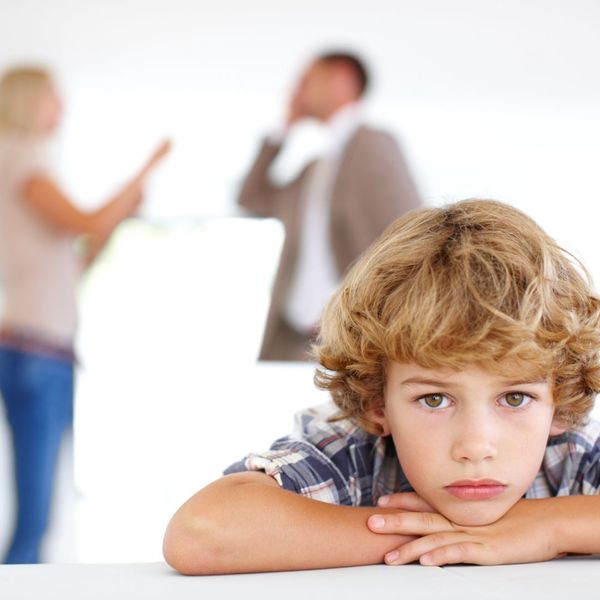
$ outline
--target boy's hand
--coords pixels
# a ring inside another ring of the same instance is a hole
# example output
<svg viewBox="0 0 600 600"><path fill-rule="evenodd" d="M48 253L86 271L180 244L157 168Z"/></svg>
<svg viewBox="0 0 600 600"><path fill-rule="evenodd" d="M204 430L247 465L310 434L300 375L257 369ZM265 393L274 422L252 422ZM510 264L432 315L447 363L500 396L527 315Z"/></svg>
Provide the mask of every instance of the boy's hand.
<svg viewBox="0 0 600 600"><path fill-rule="evenodd" d="M386 508L399 508L403 511L370 516L367 526L375 533L413 535L422 536L386 554L383 560L390 565L405 564L417 561L424 565L440 565L462 563L489 565L532 562L550 560L562 554L556 544L555 528L559 516L556 512L554 499L520 500L500 519L492 524L481 526L462 526L451 522L433 509L416 494L395 494L380 500L379 505Z"/></svg>

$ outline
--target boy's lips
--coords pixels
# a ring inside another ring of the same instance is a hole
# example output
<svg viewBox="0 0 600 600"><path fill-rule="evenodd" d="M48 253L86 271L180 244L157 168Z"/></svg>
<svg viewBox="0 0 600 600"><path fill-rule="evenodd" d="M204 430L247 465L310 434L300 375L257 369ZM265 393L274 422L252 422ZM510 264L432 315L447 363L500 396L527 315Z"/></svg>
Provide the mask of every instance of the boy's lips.
<svg viewBox="0 0 600 600"><path fill-rule="evenodd" d="M492 498L497 496L504 492L506 485L496 480L490 479L481 479L477 480L458 480L444 487L452 495L460 499L467 500L483 500Z"/></svg>

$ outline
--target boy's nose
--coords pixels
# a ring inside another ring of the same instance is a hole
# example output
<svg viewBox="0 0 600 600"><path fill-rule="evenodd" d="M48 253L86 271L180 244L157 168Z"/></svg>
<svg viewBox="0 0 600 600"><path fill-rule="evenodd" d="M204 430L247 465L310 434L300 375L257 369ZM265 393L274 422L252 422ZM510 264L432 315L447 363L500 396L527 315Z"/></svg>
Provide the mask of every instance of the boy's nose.
<svg viewBox="0 0 600 600"><path fill-rule="evenodd" d="M497 454L497 448L493 425L481 419L468 419L459 424L457 432L454 438L452 449L452 458L459 462L479 462L495 458Z"/></svg>

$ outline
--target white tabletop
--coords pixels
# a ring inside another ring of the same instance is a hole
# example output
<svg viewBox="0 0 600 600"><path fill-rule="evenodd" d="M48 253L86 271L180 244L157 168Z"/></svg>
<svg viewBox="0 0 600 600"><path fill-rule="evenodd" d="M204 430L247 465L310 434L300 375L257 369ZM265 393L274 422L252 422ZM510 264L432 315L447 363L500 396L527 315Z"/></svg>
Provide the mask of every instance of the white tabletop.
<svg viewBox="0 0 600 600"><path fill-rule="evenodd" d="M346 600L371 598L385 600L406 599L415 600L479 598L483 600L498 600L502 598L536 600L566 599L575 594L582 598L597 598L600 593L600 557L571 557L544 563L492 567L458 566L441 568L413 565L396 567L376 566L246 575L195 577L179 576L163 563L104 565L36 565L0 566L0 599L5 600L192 600L232 599L257 600L283 599L302 600L330 597Z"/></svg>

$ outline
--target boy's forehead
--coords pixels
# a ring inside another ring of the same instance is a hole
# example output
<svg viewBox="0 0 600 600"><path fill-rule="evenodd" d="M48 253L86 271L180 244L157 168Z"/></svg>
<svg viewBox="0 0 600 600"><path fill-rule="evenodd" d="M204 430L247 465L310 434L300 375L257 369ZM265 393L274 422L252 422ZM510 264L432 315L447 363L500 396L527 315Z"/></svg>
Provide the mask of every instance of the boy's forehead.
<svg viewBox="0 0 600 600"><path fill-rule="evenodd" d="M484 362L478 363L481 369L491 374L510 379L521 381L526 381L545 380L549 379L550 375L546 366L541 364L514 358L510 358L502 361Z"/></svg>
<svg viewBox="0 0 600 600"><path fill-rule="evenodd" d="M536 382L548 380L548 373L539 365L525 361L514 359L508 359L501 361L472 363L468 363L459 367L455 366L426 366L411 362L402 362L390 361L388 368L388 375L393 373L396 379L400 379L402 383L437 382L458 382L465 377L472 376L484 377L492 380L517 382Z"/></svg>

